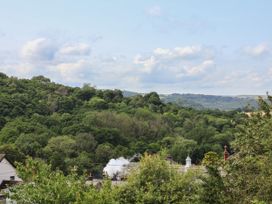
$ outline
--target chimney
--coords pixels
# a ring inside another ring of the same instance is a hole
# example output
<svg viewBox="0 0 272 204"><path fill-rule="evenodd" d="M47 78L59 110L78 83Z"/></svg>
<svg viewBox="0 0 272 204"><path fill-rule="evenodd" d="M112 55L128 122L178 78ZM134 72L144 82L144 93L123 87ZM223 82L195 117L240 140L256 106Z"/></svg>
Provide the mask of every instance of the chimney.
<svg viewBox="0 0 272 204"><path fill-rule="evenodd" d="M226 161L227 160L229 156L229 152L227 150L227 145L225 145L224 148L224 161Z"/></svg>
<svg viewBox="0 0 272 204"><path fill-rule="evenodd" d="M185 168L187 168L191 167L192 163L191 165L191 157L190 159L189 154L186 159L186 163Z"/></svg>

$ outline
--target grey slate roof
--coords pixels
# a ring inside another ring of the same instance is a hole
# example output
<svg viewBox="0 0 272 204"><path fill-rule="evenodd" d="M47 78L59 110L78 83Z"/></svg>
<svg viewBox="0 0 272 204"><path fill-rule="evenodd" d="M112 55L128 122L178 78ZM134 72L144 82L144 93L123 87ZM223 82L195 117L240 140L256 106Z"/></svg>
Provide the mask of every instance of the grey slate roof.
<svg viewBox="0 0 272 204"><path fill-rule="evenodd" d="M5 154L0 154L0 162L5 158Z"/></svg>

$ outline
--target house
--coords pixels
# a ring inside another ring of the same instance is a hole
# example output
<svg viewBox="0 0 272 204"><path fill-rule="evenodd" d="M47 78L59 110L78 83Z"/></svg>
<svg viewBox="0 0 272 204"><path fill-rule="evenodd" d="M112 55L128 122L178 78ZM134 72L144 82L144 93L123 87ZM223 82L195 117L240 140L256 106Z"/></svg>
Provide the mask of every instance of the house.
<svg viewBox="0 0 272 204"><path fill-rule="evenodd" d="M11 162L6 158L5 154L0 154L0 189L4 189L11 185L18 184L16 183L22 182L22 179L19 178L16 172L15 166L13 166Z"/></svg>

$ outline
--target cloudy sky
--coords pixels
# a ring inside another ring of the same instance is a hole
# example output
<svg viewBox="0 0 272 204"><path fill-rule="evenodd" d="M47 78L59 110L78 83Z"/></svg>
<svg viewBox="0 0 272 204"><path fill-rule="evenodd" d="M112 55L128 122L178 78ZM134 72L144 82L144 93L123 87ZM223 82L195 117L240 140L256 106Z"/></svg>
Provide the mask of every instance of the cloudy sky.
<svg viewBox="0 0 272 204"><path fill-rule="evenodd" d="M23 78L30 78L37 75L43 75L50 78L56 82L74 86L82 86L85 82L100 88L116 88L142 92L155 91L162 93L194 93L228 95L249 94L258 94L263 95L267 91L272 91L272 0L230 0L226 1L210 0L166 0L162 1L142 0L114 0L110 1L98 0L48 0L44 1L30 0L0 0L0 71L12 76Z"/></svg>

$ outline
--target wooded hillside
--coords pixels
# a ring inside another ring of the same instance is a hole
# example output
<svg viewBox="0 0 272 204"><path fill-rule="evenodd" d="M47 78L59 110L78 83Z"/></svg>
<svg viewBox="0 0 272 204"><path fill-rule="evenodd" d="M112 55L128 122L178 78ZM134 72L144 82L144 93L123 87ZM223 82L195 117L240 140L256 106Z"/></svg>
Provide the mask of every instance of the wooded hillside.
<svg viewBox="0 0 272 204"><path fill-rule="evenodd" d="M142 96L124 97L120 90L99 90L87 84L81 88L75 87L70 87L55 83L42 76L33 77L32 80L9 77L1 72L0 77L0 152L6 153L11 161L22 161L28 156L42 158L52 165L54 169L58 168L65 172L77 165L79 173L90 171L97 176L101 175L101 170L110 158L122 156L128 157L136 153L155 153L165 148L176 162L183 162L188 154L192 157L194 163L200 162L206 152L212 151L222 154L224 145L229 145L234 136L234 127L243 115L234 111L230 112L216 111L200 111L171 104L166 104L161 101L158 94L154 92Z"/></svg>

